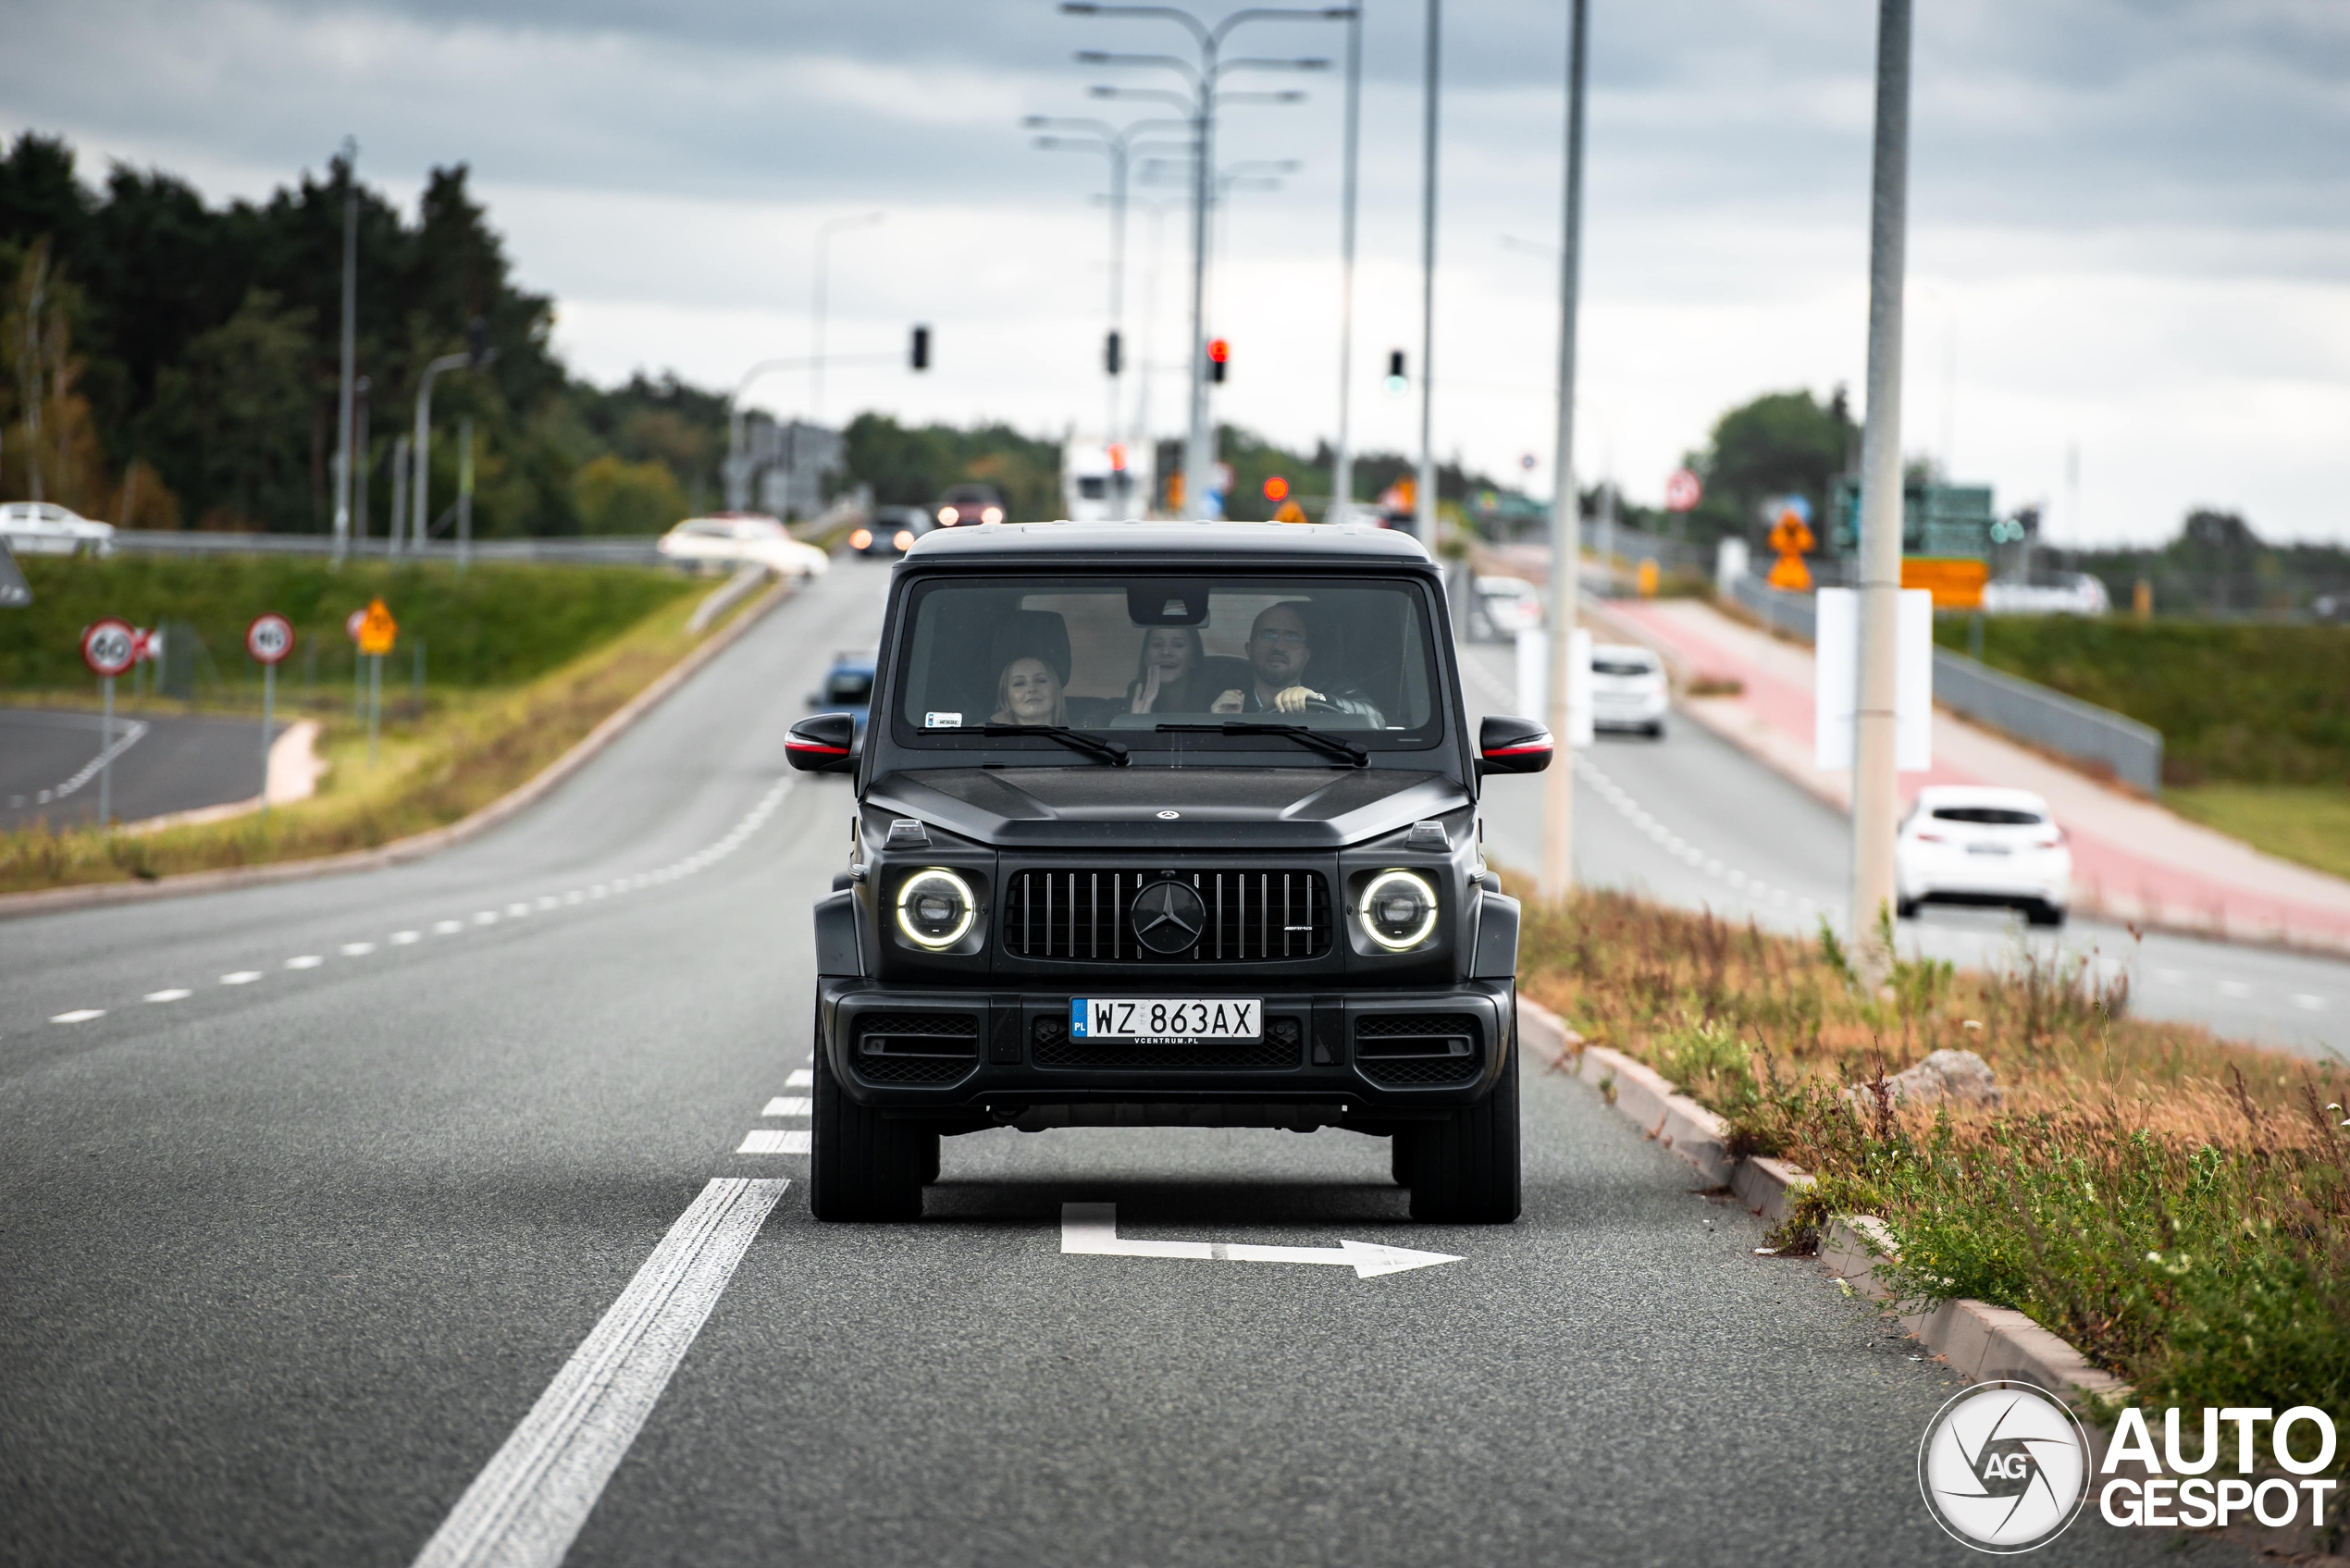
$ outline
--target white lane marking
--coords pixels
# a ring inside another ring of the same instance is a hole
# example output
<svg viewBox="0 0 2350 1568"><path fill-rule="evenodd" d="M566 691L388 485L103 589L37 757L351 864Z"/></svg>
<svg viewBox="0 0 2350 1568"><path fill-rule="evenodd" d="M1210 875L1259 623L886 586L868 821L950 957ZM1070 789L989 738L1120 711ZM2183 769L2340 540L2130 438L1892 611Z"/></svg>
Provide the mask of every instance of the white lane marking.
<svg viewBox="0 0 2350 1568"><path fill-rule="evenodd" d="M485 926L496 923L500 918L496 911L486 910L476 912L473 919L475 924Z"/></svg>
<svg viewBox="0 0 2350 1568"><path fill-rule="evenodd" d="M396 945L413 945L421 939L421 932L415 930L404 930L392 933L389 939L390 944Z"/></svg>
<svg viewBox="0 0 2350 1568"><path fill-rule="evenodd" d="M192 991L186 988L167 988L146 994L142 999L146 1002L157 1004L167 1003L186 998L192 994Z"/></svg>
<svg viewBox="0 0 2350 1568"><path fill-rule="evenodd" d="M43 795L43 800L60 799L73 793L94 777L110 759L118 759L148 733L148 724L135 720L124 720L125 728L108 747L103 750L71 778Z"/></svg>
<svg viewBox="0 0 2350 1568"><path fill-rule="evenodd" d="M519 918L526 916L532 912L531 907L527 902L516 901L507 907L505 913L509 918Z"/></svg>
<svg viewBox="0 0 2350 1568"><path fill-rule="evenodd" d="M594 898L602 898L608 896L609 889L608 884L599 883L593 885L589 890L589 897Z"/></svg>
<svg viewBox="0 0 2350 1568"><path fill-rule="evenodd" d="M415 1561L417 1568L465 1568L494 1563L505 1568L557 1568L787 1183L787 1179L712 1179L679 1219L465 1493Z"/></svg>
<svg viewBox="0 0 2350 1568"><path fill-rule="evenodd" d="M323 957L318 955L303 955L289 958L284 961L284 967L289 969L306 969L319 967L323 962Z"/></svg>
<svg viewBox="0 0 2350 1568"><path fill-rule="evenodd" d="M812 1115L812 1099L806 1096L775 1096L769 1101L761 1114L765 1117L807 1117Z"/></svg>
<svg viewBox="0 0 2350 1568"><path fill-rule="evenodd" d="M251 983L262 978L261 972L254 970L241 970L225 974L219 977L219 983L223 985L241 985Z"/></svg>
<svg viewBox="0 0 2350 1568"><path fill-rule="evenodd" d="M535 901L537 909L543 911L555 909L562 901L553 895L541 895Z"/></svg>
<svg viewBox="0 0 2350 1568"><path fill-rule="evenodd" d="M2188 978L2184 972L2176 969L2156 968L2151 972L2153 978L2159 982L2167 984L2179 984L2185 983Z"/></svg>
<svg viewBox="0 0 2350 1568"><path fill-rule="evenodd" d="M2232 981L2223 981L2219 983L2218 988L2221 994L2233 998L2241 998L2249 997L2252 994L2252 988L2244 982Z"/></svg>
<svg viewBox="0 0 2350 1568"><path fill-rule="evenodd" d="M2310 994L2294 994L2292 998L2293 1003L2297 1006L2309 1011L2323 1011L2327 1005L2324 997Z"/></svg>
<svg viewBox="0 0 2350 1568"><path fill-rule="evenodd" d="M377 950L377 945L370 942L354 942L342 945L339 950L341 955L347 957L357 957L369 955Z"/></svg>
<svg viewBox="0 0 2350 1568"><path fill-rule="evenodd" d="M442 920L435 923L432 929L435 934L454 934L462 932L465 928L464 921L456 920Z"/></svg>
<svg viewBox="0 0 2350 1568"><path fill-rule="evenodd" d="M82 1008L61 1013L52 1017L49 1021L53 1023L70 1024L92 1020L105 1016L105 1008Z"/></svg>
<svg viewBox="0 0 2350 1568"><path fill-rule="evenodd" d="M793 1069L787 1076L785 1085L786 1089L800 1089L812 1087L812 1070L806 1068Z"/></svg>
<svg viewBox="0 0 2350 1568"><path fill-rule="evenodd" d="M806 1130L754 1130L748 1133L736 1153L749 1154L805 1154L810 1153L810 1133Z"/></svg>
<svg viewBox="0 0 2350 1568"><path fill-rule="evenodd" d="M1707 874L1754 903L1765 899L1783 907L1791 900L1789 893L1712 858L1671 831L1639 806L1636 798L1607 776L1585 756L1577 755L1572 763L1577 774L1639 831L1673 857ZM1808 911L1817 907L1812 898L1796 898L1797 908Z"/></svg>
<svg viewBox="0 0 2350 1568"><path fill-rule="evenodd" d="M1342 1266L1354 1267L1361 1279L1459 1261L1459 1256L1342 1240L1333 1248L1289 1247L1236 1243L1121 1241L1116 1234L1115 1204L1064 1204L1063 1208L1062 1253L1143 1258L1230 1261Z"/></svg>

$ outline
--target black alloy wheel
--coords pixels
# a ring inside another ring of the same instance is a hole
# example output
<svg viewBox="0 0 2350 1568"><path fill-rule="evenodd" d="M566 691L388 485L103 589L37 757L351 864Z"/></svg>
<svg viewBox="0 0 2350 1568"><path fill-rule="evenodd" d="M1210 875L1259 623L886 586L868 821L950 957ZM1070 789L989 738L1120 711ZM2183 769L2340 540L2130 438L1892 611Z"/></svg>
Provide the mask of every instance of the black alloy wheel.
<svg viewBox="0 0 2350 1568"><path fill-rule="evenodd" d="M1408 1125L1396 1134L1396 1166L1411 1190L1410 1213L1416 1221L1440 1223L1509 1223L1517 1219L1521 1208L1519 1072L1514 1001L1505 1057L1499 1081L1484 1100L1440 1120Z"/></svg>
<svg viewBox="0 0 2350 1568"><path fill-rule="evenodd" d="M821 1034L814 1052L810 1189L810 1207L815 1219L839 1222L909 1221L921 1217L922 1186L937 1170L938 1136L910 1122L888 1119L847 1097L835 1077Z"/></svg>

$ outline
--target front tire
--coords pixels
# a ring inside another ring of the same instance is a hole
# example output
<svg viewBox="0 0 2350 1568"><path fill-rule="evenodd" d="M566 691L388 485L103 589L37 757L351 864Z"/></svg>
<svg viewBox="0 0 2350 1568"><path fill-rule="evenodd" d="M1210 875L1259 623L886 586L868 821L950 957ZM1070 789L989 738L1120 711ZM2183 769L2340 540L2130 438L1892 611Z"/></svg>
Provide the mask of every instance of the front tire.
<svg viewBox="0 0 2350 1568"><path fill-rule="evenodd" d="M847 1097L834 1076L827 1053L820 1038L814 1055L810 1187L810 1208L816 1219L834 1222L906 1221L920 1218L925 1174L936 1171L937 1136L909 1122L889 1120Z"/></svg>
<svg viewBox="0 0 2350 1568"><path fill-rule="evenodd" d="M1396 1134L1398 1174L1408 1177L1411 1217L1424 1223L1511 1223L1518 1217L1521 1204L1518 1059L1514 1012L1508 1056L1499 1081L1485 1100L1438 1121L1413 1124Z"/></svg>
<svg viewBox="0 0 2350 1568"><path fill-rule="evenodd" d="M2067 912L2064 907L2042 901L2028 906L2025 912L2028 924L2035 927L2061 928L2066 921Z"/></svg>

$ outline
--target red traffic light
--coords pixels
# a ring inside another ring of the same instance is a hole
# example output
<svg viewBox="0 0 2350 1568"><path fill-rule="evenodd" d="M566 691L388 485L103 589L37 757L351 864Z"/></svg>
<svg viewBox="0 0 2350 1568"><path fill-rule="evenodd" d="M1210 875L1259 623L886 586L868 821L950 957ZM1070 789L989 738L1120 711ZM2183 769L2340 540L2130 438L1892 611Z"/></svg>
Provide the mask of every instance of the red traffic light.
<svg viewBox="0 0 2350 1568"><path fill-rule="evenodd" d="M1230 356L1230 348L1228 340L1218 338L1210 340L1207 346L1207 356L1211 363L1218 364L1227 364Z"/></svg>

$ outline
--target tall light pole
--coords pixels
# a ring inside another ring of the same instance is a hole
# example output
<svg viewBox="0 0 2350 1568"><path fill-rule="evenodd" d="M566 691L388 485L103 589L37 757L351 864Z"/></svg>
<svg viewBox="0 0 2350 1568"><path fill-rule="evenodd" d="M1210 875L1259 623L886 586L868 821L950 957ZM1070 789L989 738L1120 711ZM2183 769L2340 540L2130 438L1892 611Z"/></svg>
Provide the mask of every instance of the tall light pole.
<svg viewBox="0 0 2350 1568"><path fill-rule="evenodd" d="M1897 898L1894 858L1898 804L1896 700L1903 494L1899 440L1906 222L1906 175L1911 24L1911 0L1880 0L1872 201L1869 335L1861 463L1858 681L1852 788L1853 886L1850 915L1855 951L1878 973L1891 958L1870 941L1880 917Z"/></svg>
<svg viewBox="0 0 2350 1568"><path fill-rule="evenodd" d="M1328 68L1328 60L1220 60L1221 46L1233 30L1246 22L1279 19L1343 19L1354 14L1352 6L1301 8L1252 7L1230 13L1213 26L1175 6L1154 5L1104 5L1086 0L1063 0L1064 14L1147 19L1175 22L1190 31L1198 51L1197 64L1165 56L1119 56L1092 50L1079 54L1080 63L1148 65L1175 69L1190 79L1194 92L1193 267L1190 359L1190 412L1185 459L1185 508L1194 517L1203 516L1214 463L1214 431L1208 410L1207 338L1205 316L1208 245L1208 210L1214 195L1214 120L1218 89L1223 74L1242 68L1316 69Z"/></svg>
<svg viewBox="0 0 2350 1568"><path fill-rule="evenodd" d="M1422 270L1423 346L1421 359L1421 401L1416 514L1416 529L1424 544L1432 549L1436 543L1437 508L1437 477L1432 441L1433 356L1433 301L1438 191L1438 144L1441 26L1441 0L1427 0L1423 129Z"/></svg>
<svg viewBox="0 0 2350 1568"><path fill-rule="evenodd" d="M444 371L465 367L475 360L471 353L454 353L439 356L427 364L421 377L415 406L413 447L414 468L412 500L413 510L412 540L420 555L427 539L428 513L430 415L433 384L438 376Z"/></svg>
<svg viewBox="0 0 2350 1568"><path fill-rule="evenodd" d="M1358 4L1348 19L1342 195L1342 260L1337 427L1330 504L1324 520L1338 523L1350 517L1353 494L1353 455L1351 446L1351 388L1354 276L1358 196L1362 6Z"/></svg>
<svg viewBox="0 0 2350 1568"><path fill-rule="evenodd" d="M1097 151L1108 157L1111 178L1110 206L1111 221L1107 328L1104 355L1106 411L1103 435L1106 444L1119 439L1119 382L1124 361L1123 281L1129 179L1133 154L1148 146L1134 140L1146 131L1190 128L1190 121L1164 119L1138 121L1120 130L1102 120L1030 115L1020 122L1028 129L1058 128L1082 130L1088 134L1078 137L1041 135L1034 144L1041 150Z"/></svg>
<svg viewBox="0 0 2350 1568"><path fill-rule="evenodd" d="M1574 449L1588 27L1588 0L1572 0L1569 22L1560 283L1560 311L1553 503L1551 515L1550 638L1545 722L1563 752L1571 732L1570 699L1571 653L1579 591L1579 500ZM1562 900L1573 889L1573 770L1570 751L1546 772L1544 782L1544 822L1540 885L1546 899Z"/></svg>
<svg viewBox="0 0 2350 1568"><path fill-rule="evenodd" d="M341 315L338 415L338 451L335 462L335 500L332 559L339 565L348 550L351 528L351 496L352 474L352 437L355 357L355 303L357 203L355 178L356 141L346 136L341 150L342 179L345 186L343 254L340 296Z"/></svg>
<svg viewBox="0 0 2350 1568"><path fill-rule="evenodd" d="M822 385L826 325L829 241L834 234L857 228L869 227L883 222L886 214L876 211L828 221L820 226L816 234L811 322L811 352L809 358L810 423L821 426L822 414Z"/></svg>

